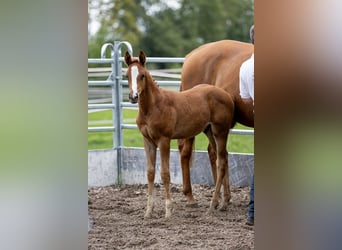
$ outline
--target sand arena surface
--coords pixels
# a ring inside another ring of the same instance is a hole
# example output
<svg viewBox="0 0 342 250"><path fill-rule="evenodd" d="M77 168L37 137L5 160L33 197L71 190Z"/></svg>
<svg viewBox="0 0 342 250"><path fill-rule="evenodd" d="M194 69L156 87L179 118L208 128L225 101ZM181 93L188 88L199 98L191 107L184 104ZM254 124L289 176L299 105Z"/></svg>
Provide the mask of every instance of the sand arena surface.
<svg viewBox="0 0 342 250"><path fill-rule="evenodd" d="M254 249L254 228L245 224L249 198L249 188L231 187L232 199L227 211L216 211L211 215L207 214L214 187L206 185L193 185L193 194L198 203L198 207L187 207L181 185L171 185L171 190L173 201L173 213L170 219L165 219L165 208L164 189L162 185L155 184L155 204L152 219L144 219L147 199L146 194L148 185L127 185L89 188L88 193L89 224L88 241L88 249L166 249Z"/></svg>

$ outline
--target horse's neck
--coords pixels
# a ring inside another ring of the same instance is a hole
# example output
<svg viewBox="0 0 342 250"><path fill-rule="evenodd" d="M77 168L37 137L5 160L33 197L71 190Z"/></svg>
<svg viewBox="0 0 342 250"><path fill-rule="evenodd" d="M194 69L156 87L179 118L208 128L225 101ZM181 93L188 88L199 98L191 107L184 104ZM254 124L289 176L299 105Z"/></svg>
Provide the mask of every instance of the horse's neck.
<svg viewBox="0 0 342 250"><path fill-rule="evenodd" d="M154 80L150 75L146 75L146 82L145 89L140 93L139 98L139 108L142 113L145 114L149 113L154 106L157 105L159 99L161 94L160 90L158 86Z"/></svg>

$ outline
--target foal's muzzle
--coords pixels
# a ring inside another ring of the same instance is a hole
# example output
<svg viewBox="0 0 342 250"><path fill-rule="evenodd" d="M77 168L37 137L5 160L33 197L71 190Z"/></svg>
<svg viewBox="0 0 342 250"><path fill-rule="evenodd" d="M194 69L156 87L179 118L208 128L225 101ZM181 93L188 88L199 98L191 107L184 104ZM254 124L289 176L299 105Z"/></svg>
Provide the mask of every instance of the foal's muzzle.
<svg viewBox="0 0 342 250"><path fill-rule="evenodd" d="M129 94L129 98L130 102L134 104L138 102L138 95L135 95L134 98L130 92Z"/></svg>

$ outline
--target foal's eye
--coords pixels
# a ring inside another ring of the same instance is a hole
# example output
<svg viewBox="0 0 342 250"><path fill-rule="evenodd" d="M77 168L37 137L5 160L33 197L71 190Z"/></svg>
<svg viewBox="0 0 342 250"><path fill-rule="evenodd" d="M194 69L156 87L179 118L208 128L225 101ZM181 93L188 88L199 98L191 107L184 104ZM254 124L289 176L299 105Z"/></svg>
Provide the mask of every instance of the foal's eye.
<svg viewBox="0 0 342 250"><path fill-rule="evenodd" d="M145 75L143 72L141 75L141 80L144 79Z"/></svg>

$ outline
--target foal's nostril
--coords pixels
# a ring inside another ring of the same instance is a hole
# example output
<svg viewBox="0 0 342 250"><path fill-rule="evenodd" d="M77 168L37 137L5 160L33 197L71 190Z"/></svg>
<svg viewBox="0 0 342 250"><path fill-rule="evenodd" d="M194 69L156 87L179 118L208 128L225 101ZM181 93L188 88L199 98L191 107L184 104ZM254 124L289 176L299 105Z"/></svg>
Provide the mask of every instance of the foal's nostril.
<svg viewBox="0 0 342 250"><path fill-rule="evenodd" d="M129 93L129 99L131 103L137 103L138 101L138 96L136 95L133 97L131 93Z"/></svg>

